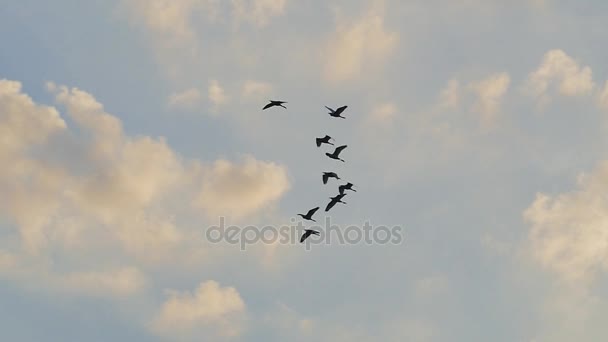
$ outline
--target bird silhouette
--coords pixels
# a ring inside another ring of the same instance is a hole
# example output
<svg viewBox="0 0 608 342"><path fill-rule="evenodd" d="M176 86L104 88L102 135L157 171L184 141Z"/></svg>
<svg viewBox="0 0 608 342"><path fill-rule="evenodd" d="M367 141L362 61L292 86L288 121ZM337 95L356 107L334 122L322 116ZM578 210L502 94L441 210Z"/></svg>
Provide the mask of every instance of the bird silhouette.
<svg viewBox="0 0 608 342"><path fill-rule="evenodd" d="M353 184L349 182L350 183L348 183L344 185L339 186L339 193L343 195L345 190L350 190L354 192L356 192L357 191L353 189L354 184Z"/></svg>
<svg viewBox="0 0 608 342"><path fill-rule="evenodd" d="M286 107L282 104L288 103L284 101L278 101L270 100L270 103L269 103L263 107L263 110L270 108L274 106L278 106L282 107L286 109Z"/></svg>
<svg viewBox="0 0 608 342"><path fill-rule="evenodd" d="M335 110L327 106L324 106L330 111L329 115L333 117L337 117L345 119L345 117L339 115L349 106L344 106L340 107Z"/></svg>
<svg viewBox="0 0 608 342"><path fill-rule="evenodd" d="M315 207L317 208L310 209L307 213L306 215L300 214L297 215L301 216L303 219L315 222L317 221L312 218L312 217L319 208L320 207Z"/></svg>
<svg viewBox="0 0 608 342"><path fill-rule="evenodd" d="M344 150L347 146L348 145L343 145L338 147L337 147L333 153L325 153L329 158L342 161L342 162L346 162L343 159L339 158L339 155L343 149Z"/></svg>
<svg viewBox="0 0 608 342"><path fill-rule="evenodd" d="M339 176L334 172L323 172L322 181L323 179L323 184L327 184L327 182L329 178L335 178L338 180L340 180Z"/></svg>
<svg viewBox="0 0 608 342"><path fill-rule="evenodd" d="M300 243L303 243L309 236L314 234L315 235L319 235L319 232L314 230L306 229L300 240Z"/></svg>
<svg viewBox="0 0 608 342"><path fill-rule="evenodd" d="M330 210L331 208L335 206L335 204L340 203L346 204L346 202L344 202L343 203L342 198L347 195L343 193L338 195L337 195L334 197L330 197L331 200L327 205L325 209L326 212Z"/></svg>
<svg viewBox="0 0 608 342"><path fill-rule="evenodd" d="M328 144L333 146L334 144L329 141L334 139L328 135L326 135L322 138L316 138L316 143L317 147L320 147L322 143Z"/></svg>

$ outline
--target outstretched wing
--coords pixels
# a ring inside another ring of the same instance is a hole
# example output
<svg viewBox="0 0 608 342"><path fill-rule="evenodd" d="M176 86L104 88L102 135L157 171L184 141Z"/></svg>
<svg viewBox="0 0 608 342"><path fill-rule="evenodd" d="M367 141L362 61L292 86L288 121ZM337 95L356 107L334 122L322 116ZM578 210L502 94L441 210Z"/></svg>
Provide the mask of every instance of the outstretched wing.
<svg viewBox="0 0 608 342"><path fill-rule="evenodd" d="M268 104L263 107L263 111L264 110L266 109L274 106L274 105L272 102Z"/></svg>
<svg viewBox="0 0 608 342"><path fill-rule="evenodd" d="M339 190L340 195L343 195L345 190L345 186L344 185L340 185L342 186L339 186L338 190Z"/></svg>
<svg viewBox="0 0 608 342"><path fill-rule="evenodd" d="M343 151L346 147L347 149L347 145L343 145L341 146L340 146L336 148L334 153L337 155L341 153L341 151Z"/></svg>
<svg viewBox="0 0 608 342"><path fill-rule="evenodd" d="M322 178L323 180L323 184L327 184L328 178L329 178L329 174L325 173L324 173Z"/></svg>
<svg viewBox="0 0 608 342"><path fill-rule="evenodd" d="M336 114L339 114L343 112L348 106L343 106L336 109Z"/></svg>
<svg viewBox="0 0 608 342"><path fill-rule="evenodd" d="M331 108L327 106L324 107L326 108L331 112L329 113L334 113L335 111Z"/></svg>
<svg viewBox="0 0 608 342"><path fill-rule="evenodd" d="M324 137L324 141L325 140L329 142L332 138L333 139L331 136L327 135Z"/></svg>
<svg viewBox="0 0 608 342"><path fill-rule="evenodd" d="M315 207L317 208L314 208L308 211L307 215L306 216L310 218L314 215L314 214L319 208L320 207Z"/></svg>
<svg viewBox="0 0 608 342"><path fill-rule="evenodd" d="M307 230L302 236L300 240L300 243L303 243L312 233L312 231L311 230Z"/></svg>
<svg viewBox="0 0 608 342"><path fill-rule="evenodd" d="M334 198L332 198L332 199L327 205L325 209L326 212L330 210L330 209L334 207L337 202L338 201Z"/></svg>
<svg viewBox="0 0 608 342"><path fill-rule="evenodd" d="M317 147L320 147L322 143L322 138L316 138L316 143Z"/></svg>

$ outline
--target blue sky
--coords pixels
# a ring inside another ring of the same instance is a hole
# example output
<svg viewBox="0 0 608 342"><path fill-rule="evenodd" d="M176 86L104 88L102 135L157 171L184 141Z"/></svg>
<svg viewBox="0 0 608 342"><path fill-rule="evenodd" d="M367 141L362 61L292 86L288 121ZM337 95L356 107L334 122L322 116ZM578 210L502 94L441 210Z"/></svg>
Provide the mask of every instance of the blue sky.
<svg viewBox="0 0 608 342"><path fill-rule="evenodd" d="M0 162L0 302L0 328L10 341L199 341L203 340L276 341L601 341L606 339L608 244L608 168L606 161L608 96L605 38L608 4L602 1L514 0L413 1L169 0L54 1L8 0L0 8ZM404 242L398 245L312 245L310 252L302 245L257 243L243 252L237 245L209 243L203 233L223 215L232 225L284 225L314 206L325 206L336 187L321 184L321 172L333 170L358 189L326 215L338 226L371 224L403 227ZM344 164L327 159L313 139L327 134L349 147L343 152ZM325 107L348 105L345 121L328 117ZM260 110L269 99L288 100L287 109Z"/></svg>

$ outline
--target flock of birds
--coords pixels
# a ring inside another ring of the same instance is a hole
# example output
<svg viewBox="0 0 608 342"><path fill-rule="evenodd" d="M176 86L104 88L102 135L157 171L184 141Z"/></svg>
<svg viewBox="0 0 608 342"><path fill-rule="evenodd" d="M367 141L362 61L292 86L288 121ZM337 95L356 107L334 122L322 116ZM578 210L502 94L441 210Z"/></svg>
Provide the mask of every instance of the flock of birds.
<svg viewBox="0 0 608 342"><path fill-rule="evenodd" d="M347 204L341 200L346 196L346 190L356 192L353 184L349 182L338 187L339 194L333 197L330 197L331 201L325 206L325 212L327 212L338 203ZM342 151L347 148L347 145L343 145L336 147L332 153L328 152L324 154L331 159L338 160L344 162L339 156ZM329 111L329 115L334 118L339 118L346 119L341 114L349 107L345 105L334 110L332 108L325 106ZM331 136L325 135L324 137L316 138L316 146L319 147L324 144L335 146L331 141L334 140ZM311 209L305 214L297 214L307 221L318 222L312 218L313 216L321 207L316 207ZM341 180L337 173L329 171L331 172L323 172L322 177L323 184L327 184L330 178L334 178L337 180ZM271 100L268 104L263 107L263 110L273 107L281 107L287 109L284 105L288 102L282 101L277 101ZM310 229L306 229L299 242L302 243L311 235L319 235L320 232Z"/></svg>

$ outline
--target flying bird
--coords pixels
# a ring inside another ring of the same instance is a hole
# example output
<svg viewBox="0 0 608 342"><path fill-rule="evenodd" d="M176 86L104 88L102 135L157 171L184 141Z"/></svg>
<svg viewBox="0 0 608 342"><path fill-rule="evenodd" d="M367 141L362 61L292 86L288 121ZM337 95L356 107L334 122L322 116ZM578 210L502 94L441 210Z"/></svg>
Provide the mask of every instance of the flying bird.
<svg viewBox="0 0 608 342"><path fill-rule="evenodd" d="M337 195L334 197L330 197L331 200L327 205L325 209L326 212L330 210L331 208L335 206L335 204L340 203L346 204L346 202L344 202L343 203L342 198L347 195L343 193L339 194L341 195Z"/></svg>
<svg viewBox="0 0 608 342"><path fill-rule="evenodd" d="M344 150L347 146L348 145L343 145L338 147L337 147L333 153L325 153L329 158L342 161L342 162L346 162L343 159L339 158L339 155L343 149Z"/></svg>
<svg viewBox="0 0 608 342"><path fill-rule="evenodd" d="M320 138L316 138L316 143L317 147L320 147L322 143L328 144L333 146L334 144L329 141L333 140L333 138L328 135L324 136L326 137Z"/></svg>
<svg viewBox="0 0 608 342"><path fill-rule="evenodd" d="M270 103L269 103L263 107L263 110L267 109L274 106L278 106L282 107L286 109L286 107L282 104L288 103L284 101L278 101L270 100Z"/></svg>
<svg viewBox="0 0 608 342"><path fill-rule="evenodd" d="M330 111L329 115L333 117L337 117L345 119L345 117L339 115L349 106L344 106L340 107L335 110L327 106L324 106Z"/></svg>
<svg viewBox="0 0 608 342"><path fill-rule="evenodd" d="M323 184L327 184L327 182L329 178L335 178L338 180L340 180L339 176L334 172L323 172L322 181L323 179Z"/></svg>
<svg viewBox="0 0 608 342"><path fill-rule="evenodd" d="M319 232L314 230L306 229L304 234L302 236L300 240L300 243L303 243L309 236L314 234L315 235L319 235Z"/></svg>
<svg viewBox="0 0 608 342"><path fill-rule="evenodd" d="M356 192L357 191L353 189L354 184L353 184L349 182L350 183L348 183L344 185L339 186L339 193L343 195L345 190L350 190L354 192Z"/></svg>
<svg viewBox="0 0 608 342"><path fill-rule="evenodd" d="M307 220L311 221L316 222L316 220L312 219L312 217L319 208L320 207L315 207L317 208L310 209L307 213L306 215L301 214L297 214L300 216L306 220Z"/></svg>

